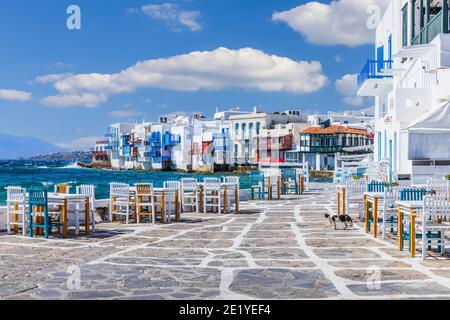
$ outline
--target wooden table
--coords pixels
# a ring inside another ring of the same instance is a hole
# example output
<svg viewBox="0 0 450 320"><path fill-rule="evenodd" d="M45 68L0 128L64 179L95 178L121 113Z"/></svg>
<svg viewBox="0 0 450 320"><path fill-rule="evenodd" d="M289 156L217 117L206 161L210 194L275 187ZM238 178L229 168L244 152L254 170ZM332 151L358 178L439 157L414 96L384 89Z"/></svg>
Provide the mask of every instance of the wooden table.
<svg viewBox="0 0 450 320"><path fill-rule="evenodd" d="M410 244L409 248L411 257L415 257L415 245L416 239L415 224L417 216L415 215L419 212L423 211L423 201L395 201L398 208L398 245L399 251L402 251L404 247L403 234L404 218L409 216L409 224Z"/></svg>
<svg viewBox="0 0 450 320"><path fill-rule="evenodd" d="M379 199L383 197L384 197L384 192L365 192L364 194L365 210L365 229L366 233L369 233L370 224L369 221L370 216L369 211L369 205L371 205L373 209L373 235L376 239L378 231L378 207Z"/></svg>
<svg viewBox="0 0 450 320"><path fill-rule="evenodd" d="M338 216L339 216L342 214L340 213L345 214L345 209L346 211L345 205L346 191L346 187L343 185L338 185L337 188L337 204ZM342 199L342 211L341 210L341 197Z"/></svg>
<svg viewBox="0 0 450 320"><path fill-rule="evenodd" d="M85 195L70 194L52 193L48 193L48 201L49 205L55 204L59 206L62 212L63 234L63 238L67 238L68 234L68 207L69 203L73 203L77 204L84 203L85 207L84 212L85 210L85 234L87 235L89 234L90 216L90 197Z"/></svg>

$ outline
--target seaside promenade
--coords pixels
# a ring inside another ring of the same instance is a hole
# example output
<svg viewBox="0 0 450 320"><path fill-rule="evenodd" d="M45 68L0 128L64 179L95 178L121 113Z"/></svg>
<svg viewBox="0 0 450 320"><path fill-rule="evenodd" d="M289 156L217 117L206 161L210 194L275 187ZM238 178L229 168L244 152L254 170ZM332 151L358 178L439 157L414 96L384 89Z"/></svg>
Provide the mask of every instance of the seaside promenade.
<svg viewBox="0 0 450 320"><path fill-rule="evenodd" d="M166 225L141 225L99 224L97 234L75 239L46 239L0 235L0 299L367 299L450 298L450 260L431 258L425 261L409 258L408 252L398 252L395 241L384 241L365 234L360 224L351 230L324 228L327 224L323 214L336 212L335 189L332 184L312 184L311 191L300 197L294 196L278 201L254 201L242 203L240 215L185 214L181 223Z"/></svg>

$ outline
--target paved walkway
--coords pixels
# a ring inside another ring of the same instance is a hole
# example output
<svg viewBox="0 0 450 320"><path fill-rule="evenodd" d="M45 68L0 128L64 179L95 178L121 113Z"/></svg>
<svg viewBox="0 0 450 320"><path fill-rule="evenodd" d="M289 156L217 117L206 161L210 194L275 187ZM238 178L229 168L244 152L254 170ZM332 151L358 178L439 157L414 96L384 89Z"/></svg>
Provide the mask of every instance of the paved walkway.
<svg viewBox="0 0 450 320"><path fill-rule="evenodd" d="M89 238L44 240L40 238L0 235L0 299L256 299L361 299L450 298L450 260L433 259L422 262L419 258L409 259L407 253L398 253L394 241L375 240L364 233L358 224L353 230L332 230L326 227L324 213L335 212L335 197L333 186L315 184L312 191L301 197L294 197L280 201L266 202L256 201L242 204L242 215L185 215L183 223L167 225L100 225L98 234Z"/></svg>

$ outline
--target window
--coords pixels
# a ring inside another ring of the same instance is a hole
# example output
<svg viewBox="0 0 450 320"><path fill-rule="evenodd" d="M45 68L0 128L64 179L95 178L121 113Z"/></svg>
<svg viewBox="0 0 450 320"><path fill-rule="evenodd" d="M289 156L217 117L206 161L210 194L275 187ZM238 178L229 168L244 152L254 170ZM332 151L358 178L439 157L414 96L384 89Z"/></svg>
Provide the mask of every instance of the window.
<svg viewBox="0 0 450 320"><path fill-rule="evenodd" d="M408 45L408 4L406 4L402 9L402 46L404 47Z"/></svg>
<svg viewBox="0 0 450 320"><path fill-rule="evenodd" d="M260 122L257 122L256 125L256 134L259 135L260 133L260 129L261 125Z"/></svg>
<svg viewBox="0 0 450 320"><path fill-rule="evenodd" d="M236 123L235 126L235 131L237 135L239 131L239 123Z"/></svg>

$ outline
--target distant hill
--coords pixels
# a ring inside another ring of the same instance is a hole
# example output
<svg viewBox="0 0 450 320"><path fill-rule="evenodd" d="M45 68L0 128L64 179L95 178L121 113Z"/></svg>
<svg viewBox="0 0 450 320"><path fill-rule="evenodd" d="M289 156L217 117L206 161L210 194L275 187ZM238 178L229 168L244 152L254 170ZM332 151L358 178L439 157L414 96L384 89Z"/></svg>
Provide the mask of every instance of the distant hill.
<svg viewBox="0 0 450 320"><path fill-rule="evenodd" d="M28 158L38 155L65 151L65 150L52 144L35 138L29 137L23 137L15 136L4 134L0 134L0 159L7 160L13 160L23 158Z"/></svg>
<svg viewBox="0 0 450 320"><path fill-rule="evenodd" d="M34 156L27 159L27 160L50 163L54 162L75 163L75 162L90 163L92 159L92 153L85 151L72 151L68 152L60 152L43 155Z"/></svg>

